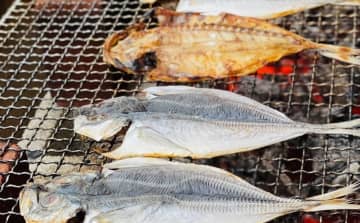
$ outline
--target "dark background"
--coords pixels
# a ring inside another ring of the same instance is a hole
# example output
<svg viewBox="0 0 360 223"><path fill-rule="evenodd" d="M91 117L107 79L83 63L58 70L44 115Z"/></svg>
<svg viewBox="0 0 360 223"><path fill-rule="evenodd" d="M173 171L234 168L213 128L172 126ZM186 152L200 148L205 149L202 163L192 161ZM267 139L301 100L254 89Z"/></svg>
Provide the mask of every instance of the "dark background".
<svg viewBox="0 0 360 223"><path fill-rule="evenodd" d="M1 0L0 5L0 17L3 15L14 0Z"/></svg>

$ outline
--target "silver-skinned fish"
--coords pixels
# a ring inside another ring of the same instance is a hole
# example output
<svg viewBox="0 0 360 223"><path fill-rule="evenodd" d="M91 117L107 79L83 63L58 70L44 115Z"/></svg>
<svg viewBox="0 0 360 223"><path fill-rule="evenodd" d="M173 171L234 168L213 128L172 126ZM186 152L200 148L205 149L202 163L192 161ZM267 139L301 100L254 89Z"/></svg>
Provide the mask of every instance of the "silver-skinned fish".
<svg viewBox="0 0 360 223"><path fill-rule="evenodd" d="M338 199L355 192L360 185L355 184L326 194L306 199L297 199L281 198L254 186L226 171L210 166L181 163L152 158L132 158L114 162L104 168L103 173L79 173L60 177L37 184L27 185L20 194L20 211L27 222L36 223L64 223L71 219L83 217L83 223L170 223L188 223L192 222L205 223L216 223L221 222L238 223L240 218L247 223L257 223L266 222L280 216L299 211L307 212L340 209L360 209L359 205L352 204L347 199Z"/></svg>
<svg viewBox="0 0 360 223"><path fill-rule="evenodd" d="M330 124L311 124L293 121L280 112L251 99L231 92L213 89L205 89L182 86L169 86L165 87L153 87L144 90L148 97L144 99L132 97L121 97L104 101L100 104L82 107L79 111L79 115L75 118L74 125L75 132L99 141L113 136L125 127L130 126L120 147L103 155L115 159L119 159L138 156L163 157L178 157L209 158L217 156L253 150L310 133L319 134L342 134L360 136L360 129L353 129L360 126L360 119L345 122Z"/></svg>
<svg viewBox="0 0 360 223"><path fill-rule="evenodd" d="M328 4L345 5L351 5L360 6L360 0L251 0L253 1L245 0L227 0L225 4L223 0L180 0L177 7L177 11L182 12L200 12L207 15L217 15L223 13L230 13L241 16L246 16L259 18L266 19L270 19L284 16L297 13L305 10L321 6Z"/></svg>

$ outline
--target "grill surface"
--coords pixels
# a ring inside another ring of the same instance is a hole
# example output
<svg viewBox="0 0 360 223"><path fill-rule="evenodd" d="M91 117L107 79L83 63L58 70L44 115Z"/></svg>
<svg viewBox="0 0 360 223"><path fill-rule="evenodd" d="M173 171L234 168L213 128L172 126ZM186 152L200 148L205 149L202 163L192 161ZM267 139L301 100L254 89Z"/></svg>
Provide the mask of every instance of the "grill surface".
<svg viewBox="0 0 360 223"><path fill-rule="evenodd" d="M71 112L75 107L120 95L133 95L146 85L141 78L110 70L102 61L101 47L105 38L114 31L123 29L147 12L149 5L140 5L137 0L85 0L81 1L19 0L3 19L0 26L0 141L19 144L22 148L18 159L8 160L2 155L11 150L8 145L1 156L1 164L11 165L11 171L0 173L5 179L0 188L0 222L22 222L18 207L18 194L25 183L40 178L50 178L71 171L79 171L98 168L104 162L109 161L97 155L94 149L110 150L113 145L121 141L121 136L100 144L87 140L83 140L73 132ZM358 68L324 58L313 52L309 52L288 57L264 69L256 75L240 78L197 83L196 86L221 88L238 92L258 100L287 114L295 120L317 123L324 123L354 119L360 117L360 74ZM360 140L349 136L321 136L309 135L254 152L198 161L222 167L231 171L255 185L278 195L294 197L307 197L345 186L359 178ZM358 9L353 7L341 7L328 6L309 11L273 21L314 41L360 47ZM321 222L360 222L360 212L335 211L319 213ZM302 214L294 214L275 220L279 222L301 222Z"/></svg>

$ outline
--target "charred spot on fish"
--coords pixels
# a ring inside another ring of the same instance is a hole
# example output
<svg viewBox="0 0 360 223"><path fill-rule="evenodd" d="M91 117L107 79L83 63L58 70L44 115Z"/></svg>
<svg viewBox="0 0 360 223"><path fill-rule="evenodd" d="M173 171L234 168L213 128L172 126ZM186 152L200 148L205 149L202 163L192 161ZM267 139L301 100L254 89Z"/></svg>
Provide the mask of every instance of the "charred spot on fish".
<svg viewBox="0 0 360 223"><path fill-rule="evenodd" d="M139 58L134 61L133 63L133 67L136 72L146 72L156 68L157 64L157 59L156 52L147 52Z"/></svg>
<svg viewBox="0 0 360 223"><path fill-rule="evenodd" d="M84 210L79 210L74 217L73 217L66 221L66 223L83 223L85 219L86 213Z"/></svg>

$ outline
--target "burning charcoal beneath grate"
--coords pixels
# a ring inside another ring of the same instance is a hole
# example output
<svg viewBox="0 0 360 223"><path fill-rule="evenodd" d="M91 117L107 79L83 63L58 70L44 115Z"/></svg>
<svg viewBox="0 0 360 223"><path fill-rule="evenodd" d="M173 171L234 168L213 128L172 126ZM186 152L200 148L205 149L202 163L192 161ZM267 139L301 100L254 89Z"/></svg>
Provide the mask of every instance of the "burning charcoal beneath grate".
<svg viewBox="0 0 360 223"><path fill-rule="evenodd" d="M238 93L251 96L256 100L261 101L265 101L267 98L269 94L275 95L279 95L280 91L280 86L276 85L273 84L270 80L262 79L255 79L255 77L251 76L247 77L245 77L241 80L239 88ZM244 88L243 89L243 85L248 86ZM254 86L256 90L254 92Z"/></svg>
<svg viewBox="0 0 360 223"><path fill-rule="evenodd" d="M0 197L0 213L19 212L19 208L14 206L18 198L20 191L22 187L27 181L30 177L27 160L26 154L23 152L21 152L21 148L15 144L0 142L0 149L2 153L0 157L0 186L1 190ZM4 215L0 215L0 222L7 222L6 219L10 220L10 222L19 223L23 222L21 216L17 215L9 216Z"/></svg>
<svg viewBox="0 0 360 223"><path fill-rule="evenodd" d="M315 162L313 162L313 167L314 171L319 172L323 171L325 167L328 174L325 176L326 180L332 184L339 185L337 184L343 185L347 183L349 179L352 180L352 179L359 180L360 166L360 153L357 149L353 149L352 145L360 145L360 139L355 138L350 141L345 137L330 137L327 139L327 143L326 147L317 143L318 149L312 149L312 155Z"/></svg>
<svg viewBox="0 0 360 223"><path fill-rule="evenodd" d="M8 173L13 167L14 162L19 158L20 150L21 150L19 146L15 144L9 144L4 142L0 142L0 149L1 153L0 158L0 185L4 182L6 177Z"/></svg>

